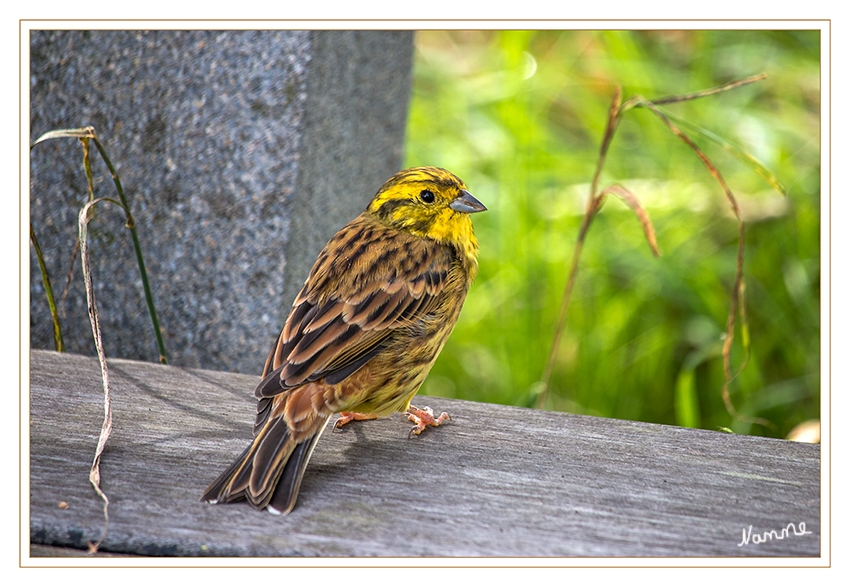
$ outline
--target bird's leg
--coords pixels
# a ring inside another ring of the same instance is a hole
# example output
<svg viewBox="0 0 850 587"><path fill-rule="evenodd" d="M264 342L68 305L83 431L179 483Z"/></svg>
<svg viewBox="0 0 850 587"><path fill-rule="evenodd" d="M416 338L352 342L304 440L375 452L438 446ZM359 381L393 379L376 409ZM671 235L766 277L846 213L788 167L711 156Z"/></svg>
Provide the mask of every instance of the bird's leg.
<svg viewBox="0 0 850 587"><path fill-rule="evenodd" d="M368 414L353 412L339 412L340 416L334 424L334 428L340 428L346 424L353 420L363 420L376 419L379 417L374 414Z"/></svg>
<svg viewBox="0 0 850 587"><path fill-rule="evenodd" d="M427 425L435 426L439 426L443 421L447 419L451 420L451 417L445 412L441 413L440 416L435 418L432 409L426 406L423 410L410 405L407 413L408 419L416 424L409 432L409 438L413 435L419 435L425 429Z"/></svg>

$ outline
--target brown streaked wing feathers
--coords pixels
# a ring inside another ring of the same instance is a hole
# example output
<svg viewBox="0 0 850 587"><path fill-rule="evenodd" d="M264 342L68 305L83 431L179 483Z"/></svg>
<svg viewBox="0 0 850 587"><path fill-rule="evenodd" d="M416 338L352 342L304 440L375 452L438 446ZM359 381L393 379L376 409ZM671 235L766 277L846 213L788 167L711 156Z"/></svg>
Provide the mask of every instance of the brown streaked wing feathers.
<svg viewBox="0 0 850 587"><path fill-rule="evenodd" d="M389 343L398 328L408 325L434 308L454 259L450 248L435 242L397 233L388 236L389 230L366 216L362 215L343 229L329 242L310 274L267 360L262 381L254 393L259 398L269 398L305 383L325 377L330 384L338 383L361 367ZM262 400L258 406L257 427L268 418L268 408ZM351 270L366 266L368 271Z"/></svg>

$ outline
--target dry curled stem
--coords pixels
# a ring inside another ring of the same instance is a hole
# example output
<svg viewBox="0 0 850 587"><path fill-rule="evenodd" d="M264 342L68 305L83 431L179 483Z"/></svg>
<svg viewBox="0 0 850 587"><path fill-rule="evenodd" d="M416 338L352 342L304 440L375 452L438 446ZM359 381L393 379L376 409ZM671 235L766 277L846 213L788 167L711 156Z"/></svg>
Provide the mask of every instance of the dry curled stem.
<svg viewBox="0 0 850 587"><path fill-rule="evenodd" d="M554 337L541 381L538 387L537 408L544 408L548 396L549 384L554 367L561 338L566 326L567 312L578 269L578 262L586 235L593 220L600 210L609 194L615 195L624 201L637 215L653 253L657 257L659 253L653 227L650 218L635 194L621 186L610 186L597 193L598 184L608 150L622 116L621 109L621 89L617 87L609 111L608 121L600 148L600 154L591 185L591 192L573 252L567 280L559 311Z"/></svg>
<svg viewBox="0 0 850 587"><path fill-rule="evenodd" d="M90 471L89 479L96 492L104 502L104 527L101 536L96 543L89 542L89 553L95 553L106 536L109 524L109 517L108 513L109 499L100 487L100 474L99 467L101 456L112 429L112 414L108 370L99 322L88 254L87 227L90 219L88 213L90 208L100 200L95 200L86 204L82 209L79 216L79 237L83 275L87 297L88 312L98 357L101 367L102 383L104 394L104 417L93 462Z"/></svg>
<svg viewBox="0 0 850 587"><path fill-rule="evenodd" d="M87 300L87 307L98 357L100 363L104 396L104 416L96 450L89 475L89 480L98 495L104 503L104 526L100 538L95 542L89 542L89 553L96 553L105 538L109 527L109 499L100 486L100 462L103 451L112 431L112 415L108 368L105 355L94 290L88 251L88 224L92 218L93 206L100 202L109 202L119 206L125 212L126 226L130 229L145 294L160 351L160 361L166 363L164 348L156 314L132 214L130 213L120 180L101 144L93 127L65 129L48 132L35 141L34 146L46 140L61 138L75 138L81 141L84 153L83 163L88 185L88 201L79 212L78 237L74 252L74 257L79 247ZM94 199L89 142L93 142L112 175L113 180L121 202L107 198ZM67 279L70 284L71 271ZM65 296L68 290L67 284Z"/></svg>
<svg viewBox="0 0 850 587"><path fill-rule="evenodd" d="M736 410L729 394L729 384L745 366L749 359L749 336L743 337L746 356L740 366L733 375L731 365L731 352L736 323L736 316L740 316L742 330L748 331L745 312L743 272L745 243L745 227L738 204L733 193L717 168L703 151L663 113L659 110L655 104L640 97L636 97L642 105L647 107L661 119L673 133L691 148L721 187L738 224L738 239L735 280L732 288L730 309L727 318L726 330L722 353L724 373L724 383L722 389L722 396L728 412L736 420L763 425L772 428L773 424L762 418L745 416ZM727 84L731 87L737 87L742 84L733 85Z"/></svg>
<svg viewBox="0 0 850 587"><path fill-rule="evenodd" d="M566 324L567 311L578 268L578 260L584 240L592 220L604 204L605 196L609 194L617 195L634 211L640 221L649 244L655 256L659 255L654 232L648 215L634 194L622 186L611 186L597 193L598 184L609 147L622 117L628 110L639 107L646 107L659 117L672 132L690 147L720 185L737 220L739 232L735 282L732 289L731 306L727 319L726 332L722 353L724 370L723 400L730 415L738 420L772 426L766 419L743 416L734 408L729 392L729 384L745 366L749 358L749 335L744 302L743 261L745 237L744 225L736 199L717 168L697 145L662 112L658 109L657 104L668 104L705 97L764 79L766 75L760 74L716 87L688 94L666 97L651 101L639 96L632 96L623 103L621 88L617 88L613 98L596 168L591 185L591 193L573 253L554 337L547 362L538 389L538 407L544 407L561 337ZM743 345L746 357L733 375L731 365L731 350L738 315L740 318ZM766 175L763 166L750 157L749 164L773 186L782 186L776 181L771 181L772 175Z"/></svg>

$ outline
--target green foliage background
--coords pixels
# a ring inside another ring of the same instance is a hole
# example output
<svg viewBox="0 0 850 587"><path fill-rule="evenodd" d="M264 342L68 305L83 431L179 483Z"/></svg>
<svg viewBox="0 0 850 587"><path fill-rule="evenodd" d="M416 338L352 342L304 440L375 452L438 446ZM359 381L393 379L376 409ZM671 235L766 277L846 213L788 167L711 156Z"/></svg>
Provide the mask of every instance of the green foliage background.
<svg viewBox="0 0 850 587"><path fill-rule="evenodd" d="M715 163L737 197L746 225L745 279L752 351L749 364L729 387L738 411L770 420L774 429L732 420L722 402L723 367L720 355L735 269L737 226L720 188L691 150L646 109L629 112L614 139L600 187L620 183L638 194L654 223L662 256L654 260L633 214L617 199L610 199L592 225L583 252L547 407L576 413L782 437L797 423L820 416L820 39L817 31L430 31L417 33L413 90L406 144L406 165L442 165L459 175L490 210L473 218L481 248L479 273L458 324L421 393L425 394L534 407L555 323L614 88L651 98L692 92L764 72L767 80L722 94L666 107L672 112L740 146L777 174L789 191L784 197L721 147L691 135ZM738 329L733 350L733 369L744 359Z"/></svg>

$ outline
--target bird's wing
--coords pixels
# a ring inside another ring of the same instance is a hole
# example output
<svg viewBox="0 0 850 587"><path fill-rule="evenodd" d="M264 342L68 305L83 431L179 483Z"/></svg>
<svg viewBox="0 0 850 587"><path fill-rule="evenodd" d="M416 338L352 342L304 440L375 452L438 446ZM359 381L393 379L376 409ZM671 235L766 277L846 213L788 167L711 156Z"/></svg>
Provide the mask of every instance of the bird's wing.
<svg viewBox="0 0 850 587"><path fill-rule="evenodd" d="M360 217L341 230L328 244L320 255L299 295L266 363L263 380L254 393L259 399L270 398L311 381L322 379L329 384L337 384L358 370L386 346L401 327L411 325L434 309L448 279L454 259L451 249L432 241L389 231Z"/></svg>

